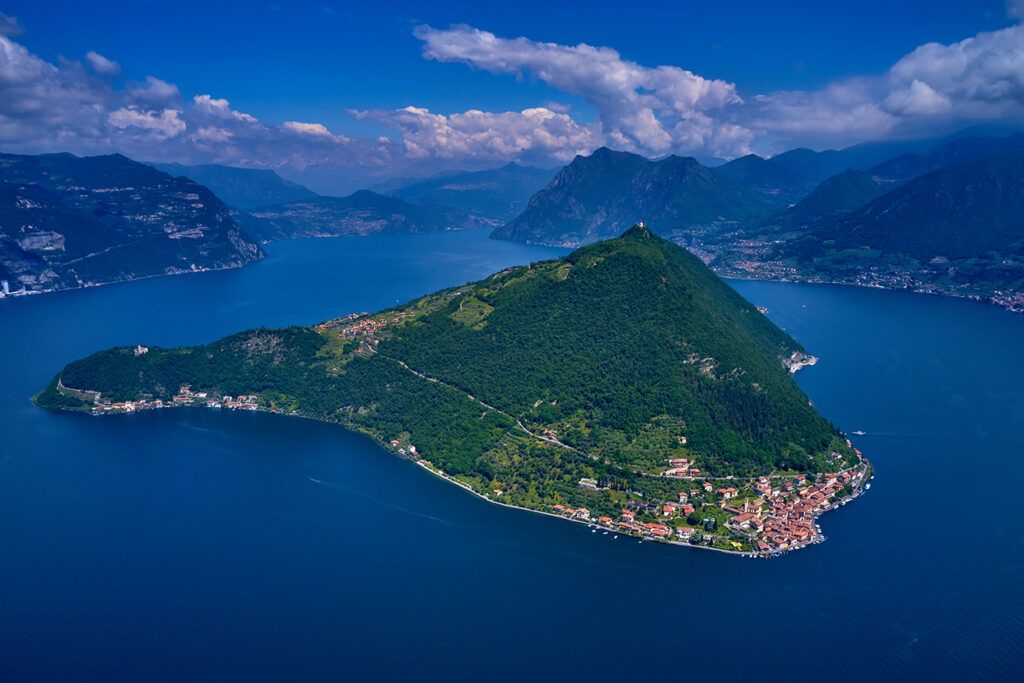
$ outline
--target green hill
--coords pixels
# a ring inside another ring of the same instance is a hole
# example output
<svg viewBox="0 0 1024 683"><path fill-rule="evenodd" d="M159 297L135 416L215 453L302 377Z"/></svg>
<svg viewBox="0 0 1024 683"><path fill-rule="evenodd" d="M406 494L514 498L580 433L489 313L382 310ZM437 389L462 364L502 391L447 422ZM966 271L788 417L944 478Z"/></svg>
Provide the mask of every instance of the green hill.
<svg viewBox="0 0 1024 683"><path fill-rule="evenodd" d="M780 470L823 471L855 458L834 427L818 414L791 378L788 366L804 357L801 347L685 250L637 226L619 238L584 247L562 259L511 268L478 282L436 293L382 313L340 318L311 328L263 329L240 333L205 346L174 349L112 349L69 364L35 400L45 407L103 411L102 401L171 399L183 384L223 402L225 395L256 395L264 408L337 422L368 434L393 451L416 446L416 455L483 494L500 488L510 503L537 508L559 501L589 505L592 510L612 510L623 491L637 491L650 499L671 498L695 483L652 474L664 470L669 457L688 458L707 475L752 475ZM581 478L593 478L605 491L580 488ZM101 392L97 404L86 391Z"/></svg>

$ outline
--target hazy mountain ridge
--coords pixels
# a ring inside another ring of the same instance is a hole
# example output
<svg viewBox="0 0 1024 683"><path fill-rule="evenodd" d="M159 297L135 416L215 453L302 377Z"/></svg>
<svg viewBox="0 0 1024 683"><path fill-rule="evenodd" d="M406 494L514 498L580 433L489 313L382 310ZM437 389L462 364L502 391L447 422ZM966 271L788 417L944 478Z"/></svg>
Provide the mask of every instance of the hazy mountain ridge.
<svg viewBox="0 0 1024 683"><path fill-rule="evenodd" d="M481 219L449 207L415 204L400 199L362 190L345 197L320 197L258 208L250 213L257 220L245 224L260 241L310 237L377 234L409 234L451 229L467 229L486 225Z"/></svg>
<svg viewBox="0 0 1024 683"><path fill-rule="evenodd" d="M737 239L714 254L712 263L720 273L733 276L849 283L947 294L988 300L1014 310L1024 310L1024 150L992 155L927 173L898 186L854 210L813 221L785 239L770 241L761 238Z"/></svg>
<svg viewBox="0 0 1024 683"><path fill-rule="evenodd" d="M783 165L753 154L749 154L713 168L713 171L738 185L759 190L775 202L793 203L805 196L812 185L804 178Z"/></svg>
<svg viewBox="0 0 1024 683"><path fill-rule="evenodd" d="M868 170L871 175L882 179L905 181L938 169L972 161L987 156L1004 152L1024 149L1024 134L1018 133L1008 136L991 138L971 137L955 138L935 148L923 153L909 153L895 157Z"/></svg>
<svg viewBox="0 0 1024 683"><path fill-rule="evenodd" d="M850 169L823 181L797 203L785 211L765 221L762 225L784 230L791 229L811 229L820 222L857 209L884 194L892 188L894 184L881 182L865 172Z"/></svg>
<svg viewBox="0 0 1024 683"><path fill-rule="evenodd" d="M173 176L185 176L196 182L209 188L226 204L237 209L246 210L261 206L313 198L320 195L302 185L286 180L272 170L240 168L215 164L195 165L190 166L178 164L162 163L153 163L152 166Z"/></svg>
<svg viewBox="0 0 1024 683"><path fill-rule="evenodd" d="M550 181L556 171L511 163L496 169L453 174L383 186L379 192L411 202L451 207L482 218L502 222L512 219L526 207L530 198Z"/></svg>
<svg viewBox="0 0 1024 683"><path fill-rule="evenodd" d="M834 240L836 248L857 247L904 253L919 259L974 257L993 251L1019 249L1024 238L1024 151L1013 151L993 155L927 173L908 182L815 232L822 241Z"/></svg>
<svg viewBox="0 0 1024 683"><path fill-rule="evenodd" d="M263 257L262 249L235 223L227 207L208 189L185 178L177 178L119 155L78 158L68 154L36 156L0 154L0 279L6 279L12 291L39 292L124 281L149 276L203 270L238 267Z"/></svg>
<svg viewBox="0 0 1024 683"><path fill-rule="evenodd" d="M974 192L968 197L952 186L935 190L947 193L933 202L924 196L910 203L897 198L887 210L892 214L900 207L901 225L888 225L885 262L866 261L845 248L845 263L826 263L807 246L837 240L836 222L916 181L902 177L917 170L940 171L990 157L992 150L1024 146L1024 134L1002 129L971 128L940 139L863 144L842 150L793 150L766 160L752 154L711 169L675 156L656 162L627 153L599 150L590 157L579 157L562 169L549 186L534 196L525 212L494 232L493 237L531 243L571 246L598 239L627 221L644 220L660 233L691 249L727 276L790 280L833 281L964 295L987 299L1014 309L1024 309L1024 301L1016 258L1002 242L994 247L1005 259L976 254L938 274L937 268L948 255L931 255L939 261L923 268L921 262L922 221L942 221L942 246L948 247L955 231L964 231L963 246L984 242L994 225L1013 231L1013 208L998 208L1013 199L992 190L1012 182L1012 175L1000 178L997 173L983 171L985 164L964 167L957 178ZM867 228L854 228L852 216L839 231L865 236ZM970 210L959 210L947 200L955 195ZM660 172L674 165L679 172ZM991 222L978 225L979 216Z"/></svg>
<svg viewBox="0 0 1024 683"><path fill-rule="evenodd" d="M674 231L709 230L724 224L736 224L766 215L783 205L783 200L771 198L759 190L741 186L691 158L671 156L659 161L651 161L638 155L601 148L588 157L578 156L558 173L548 186L535 195L524 212L494 232L493 237L523 242L573 246L614 236L642 218L659 234L671 235Z"/></svg>

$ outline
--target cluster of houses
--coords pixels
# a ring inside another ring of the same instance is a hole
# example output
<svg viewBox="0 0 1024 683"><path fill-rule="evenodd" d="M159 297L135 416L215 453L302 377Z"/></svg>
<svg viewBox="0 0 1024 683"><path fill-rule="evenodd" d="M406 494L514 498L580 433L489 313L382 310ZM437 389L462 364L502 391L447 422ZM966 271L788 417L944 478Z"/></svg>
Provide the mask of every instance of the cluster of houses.
<svg viewBox="0 0 1024 683"><path fill-rule="evenodd" d="M329 320L323 323L316 325L315 329L323 331L336 328L349 322L370 315L366 312L360 313L352 313L342 317Z"/></svg>
<svg viewBox="0 0 1024 683"><path fill-rule="evenodd" d="M673 458L668 461L670 467L662 474L665 476L683 478L691 478L700 476L700 469L695 466L695 462L685 458ZM680 444L685 444L687 440L685 436L678 437Z"/></svg>
<svg viewBox="0 0 1024 683"><path fill-rule="evenodd" d="M417 457L422 454L417 449L415 445L409 444L403 446L401 441L394 439L390 441L391 447L400 455L404 457L410 456ZM498 495L500 495L499 491Z"/></svg>
<svg viewBox="0 0 1024 683"><path fill-rule="evenodd" d="M96 413L109 412L132 412L150 409L156 409L165 407L171 404L166 403L159 399L117 402L112 402L108 399L103 399L97 397L92 408L92 412Z"/></svg>
<svg viewBox="0 0 1024 683"><path fill-rule="evenodd" d="M182 385L177 393L169 403L160 399L114 402L96 396L93 412L133 412L151 409L157 409L172 406L204 406L214 408L224 408L238 410L257 410L259 406L259 397L255 395L242 395L236 396L213 394L203 391L193 392L190 385Z"/></svg>
<svg viewBox="0 0 1024 683"><path fill-rule="evenodd" d="M175 405L205 405L206 407L251 410L257 410L260 398L256 395L240 395L236 397L228 395L211 395L205 391L193 392L190 385L183 385L172 399Z"/></svg>
<svg viewBox="0 0 1024 683"><path fill-rule="evenodd" d="M763 476L742 485L742 490L733 486L716 486L706 479L693 488L678 492L678 501L660 502L630 501L617 520L605 515L592 520L590 510L559 505L552 506L555 513L575 520L595 523L613 530L646 538L687 542L700 530L680 523L698 510L696 503L702 506L715 505L728 515L724 523L725 531L734 539L746 540L755 551L764 554L772 554L797 548L819 540L820 532L816 524L817 515L842 503L837 498L847 486L856 493L866 477L868 462L864 460L855 468L818 476L818 482L812 483L805 474L771 479ZM690 469L687 462L672 460L669 466ZM594 488L588 480L579 484L585 488ZM711 520L703 520L713 529ZM715 539L705 534L708 542Z"/></svg>
<svg viewBox="0 0 1024 683"><path fill-rule="evenodd" d="M390 318L382 317L375 319L367 317L367 313L353 314L326 322L315 327L320 330L335 329L343 325L337 337L351 337L359 335L372 335L373 332L390 324L399 322L405 318L414 316L416 312L406 311L393 314Z"/></svg>
<svg viewBox="0 0 1024 683"><path fill-rule="evenodd" d="M654 522L643 522L636 519L637 511L629 509L622 510L621 518L618 522L607 516L600 516L596 520L592 519L590 511L585 508L574 508L561 505L554 505L553 510L556 514L576 520L588 522L596 522L601 525L618 530L623 533L639 535L667 540L672 538L672 528L665 524ZM674 509L678 507L674 504L667 504Z"/></svg>

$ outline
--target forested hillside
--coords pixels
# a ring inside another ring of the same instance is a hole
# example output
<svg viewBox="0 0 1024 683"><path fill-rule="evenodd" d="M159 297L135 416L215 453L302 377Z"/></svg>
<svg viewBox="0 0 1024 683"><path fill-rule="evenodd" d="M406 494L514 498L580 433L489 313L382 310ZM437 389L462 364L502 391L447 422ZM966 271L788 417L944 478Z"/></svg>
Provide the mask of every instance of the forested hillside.
<svg viewBox="0 0 1024 683"><path fill-rule="evenodd" d="M837 430L819 415L790 377L788 365L805 357L802 348L686 251L637 226L620 238L582 248L565 258L508 269L479 282L445 290L378 314L345 316L311 328L248 331L205 346L176 349L113 348L68 365L36 400L43 406L101 411L120 401L193 402L183 385L219 403L240 395L253 396L267 409L339 422L370 435L389 448L416 446L415 454L479 490L504 489L511 501L528 506L583 498L596 509L612 505L612 493L582 490L576 482L590 477L611 491L629 489L669 498L689 484L669 477L644 475L663 471L670 458L685 458L710 476L766 474L778 470L821 471L839 466L836 457L853 458Z"/></svg>

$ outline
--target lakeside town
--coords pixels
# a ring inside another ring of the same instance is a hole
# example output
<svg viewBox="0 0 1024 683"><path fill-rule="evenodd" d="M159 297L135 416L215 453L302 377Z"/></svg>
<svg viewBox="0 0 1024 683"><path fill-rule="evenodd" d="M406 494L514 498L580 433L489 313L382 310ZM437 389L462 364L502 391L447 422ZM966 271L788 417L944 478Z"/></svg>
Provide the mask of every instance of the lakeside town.
<svg viewBox="0 0 1024 683"><path fill-rule="evenodd" d="M869 489L873 471L870 462L855 448L860 461L857 465L831 473L807 474L783 474L749 479L727 478L728 486L716 485L713 478L701 478L699 469L685 459L669 460L670 468L660 476L684 478L692 482L693 487L678 493L678 500L651 502L631 497L616 519L608 515L594 516L587 508L556 505L551 507L552 513L574 521L584 522L604 531L646 540L689 545L757 556L774 556L821 542L825 539L817 520L821 514L846 504ZM585 479L578 484L583 488L594 489L597 482Z"/></svg>
<svg viewBox="0 0 1024 683"><path fill-rule="evenodd" d="M817 284L837 284L947 296L996 305L1012 312L1024 313L1024 289L1001 289L990 283L971 280L958 280L954 277L962 264L940 259L915 266L892 264L881 266L873 264L847 269L810 262L799 264L791 260L783 261L773 255L773 249L781 241L765 238L752 238L739 235L726 235L724 239L705 243L696 238L679 239L679 243L687 248L722 277L777 282L803 282ZM1020 258L1011 256L1003 259L1000 265L1020 267Z"/></svg>

